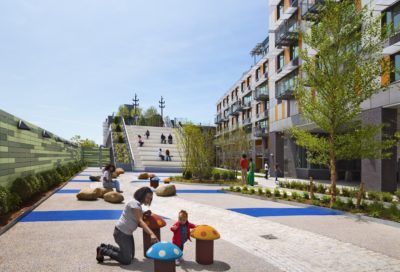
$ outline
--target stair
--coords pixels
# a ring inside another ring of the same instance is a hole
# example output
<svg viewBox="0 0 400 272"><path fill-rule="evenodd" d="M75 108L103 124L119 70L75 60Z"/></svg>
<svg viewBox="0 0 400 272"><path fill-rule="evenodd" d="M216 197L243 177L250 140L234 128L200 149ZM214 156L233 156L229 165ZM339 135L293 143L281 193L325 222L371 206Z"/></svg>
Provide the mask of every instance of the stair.
<svg viewBox="0 0 400 272"><path fill-rule="evenodd" d="M177 135L178 131L174 128L162 127L138 126L129 126L126 126L127 135L132 149L132 153L134 157L135 163L134 171L159 172L174 173L182 171L183 163L184 160L181 155L183 155L179 151L179 147L177 143ZM161 147L164 155L166 149L169 149L172 157L172 161L162 161L158 156L158 152ZM161 136L162 132L167 138L170 133L173 137L173 144L161 144ZM138 146L138 135L141 135L144 142L143 148ZM150 135L149 139L146 139L145 133L148 129L150 131Z"/></svg>

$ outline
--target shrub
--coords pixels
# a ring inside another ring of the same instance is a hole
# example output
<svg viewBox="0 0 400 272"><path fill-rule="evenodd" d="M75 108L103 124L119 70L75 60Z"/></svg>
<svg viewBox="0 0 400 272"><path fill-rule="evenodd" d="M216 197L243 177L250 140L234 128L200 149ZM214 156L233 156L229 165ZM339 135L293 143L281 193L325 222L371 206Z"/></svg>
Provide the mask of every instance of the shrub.
<svg viewBox="0 0 400 272"><path fill-rule="evenodd" d="M13 194L14 193L19 196L22 201L26 201L30 199L32 197L33 193L32 189L30 185L25 178L17 178L12 184L10 188L10 190Z"/></svg>
<svg viewBox="0 0 400 272"><path fill-rule="evenodd" d="M395 193L395 194L400 202L400 190L397 190Z"/></svg>
<svg viewBox="0 0 400 272"><path fill-rule="evenodd" d="M326 195L324 195L320 200L321 203L324 204L329 204L331 199L331 197Z"/></svg>
<svg viewBox="0 0 400 272"><path fill-rule="evenodd" d="M343 195L345 197L350 197L351 195L350 190L349 188L345 188L345 187L341 189L341 195Z"/></svg>
<svg viewBox="0 0 400 272"><path fill-rule="evenodd" d="M213 179L216 181L220 180L221 176L220 178L220 173L216 172L213 174Z"/></svg>
<svg viewBox="0 0 400 272"><path fill-rule="evenodd" d="M271 197L272 195L272 193L270 189L268 188L266 188L265 193L265 194L267 197Z"/></svg>
<svg viewBox="0 0 400 272"><path fill-rule="evenodd" d="M254 188L250 188L249 192L250 194L254 194L255 193L255 189Z"/></svg>
<svg viewBox="0 0 400 272"><path fill-rule="evenodd" d="M19 209L22 202L20 198L17 194L11 192L7 189L1 186L0 187L0 216L16 210Z"/></svg>
<svg viewBox="0 0 400 272"><path fill-rule="evenodd" d="M320 200L318 199L313 199L312 201L312 205L319 206L320 206Z"/></svg>
<svg viewBox="0 0 400 272"><path fill-rule="evenodd" d="M274 191L274 195L275 197L279 197L281 194L279 189L275 188Z"/></svg>
<svg viewBox="0 0 400 272"><path fill-rule="evenodd" d="M263 189L262 188L258 188L258 195L263 195Z"/></svg>
<svg viewBox="0 0 400 272"><path fill-rule="evenodd" d="M308 192L303 192L303 198L306 199L310 199L310 196Z"/></svg>
<svg viewBox="0 0 400 272"><path fill-rule="evenodd" d="M30 175L25 178L27 183L28 183L31 188L32 192L32 195L34 195L38 193L42 192L41 185L42 185L38 178L37 177L33 175Z"/></svg>
<svg viewBox="0 0 400 272"><path fill-rule="evenodd" d="M355 208L355 206L353 202L352 198L348 198L346 202L346 206L347 210L351 210Z"/></svg>
<svg viewBox="0 0 400 272"><path fill-rule="evenodd" d="M229 191L234 191L234 186L230 186L229 189Z"/></svg>
<svg viewBox="0 0 400 272"><path fill-rule="evenodd" d="M295 200L299 199L300 196L299 195L297 192L292 192L291 195L291 197Z"/></svg>
<svg viewBox="0 0 400 272"><path fill-rule="evenodd" d="M229 180L236 180L237 179L237 175L236 175L235 171L230 171L228 175Z"/></svg>
<svg viewBox="0 0 400 272"><path fill-rule="evenodd" d="M332 206L333 209L343 210L347 210L347 206L345 202L342 201L340 197L337 197L335 202Z"/></svg>
<svg viewBox="0 0 400 272"><path fill-rule="evenodd" d="M242 188L242 192L247 193L248 192L248 188L249 187L245 186Z"/></svg>
<svg viewBox="0 0 400 272"><path fill-rule="evenodd" d="M116 132L122 132L122 129L120 125L118 124L115 129Z"/></svg>
<svg viewBox="0 0 400 272"><path fill-rule="evenodd" d="M228 180L229 176L229 173L227 171L223 171L225 172L222 172L221 176L223 180L226 180L224 181Z"/></svg>
<svg viewBox="0 0 400 272"><path fill-rule="evenodd" d="M185 179L191 179L192 178L192 174L191 171L185 170L183 173L184 180ZM147 179L148 177L148 176L147 174L147 178L144 179Z"/></svg>
<svg viewBox="0 0 400 272"><path fill-rule="evenodd" d="M324 185L320 184L318 184L316 190L318 193L324 194L326 193L326 189Z"/></svg>
<svg viewBox="0 0 400 272"><path fill-rule="evenodd" d="M287 192L285 191L284 190L282 196L283 194L283 198L287 198L288 196Z"/></svg>
<svg viewBox="0 0 400 272"><path fill-rule="evenodd" d="M368 192L368 199L371 200L380 200L380 196L379 192L375 192L371 191L372 192Z"/></svg>
<svg viewBox="0 0 400 272"><path fill-rule="evenodd" d="M238 187L235 188L236 193L237 192L241 192L242 188L238 186Z"/></svg>
<svg viewBox="0 0 400 272"><path fill-rule="evenodd" d="M369 216L376 217L380 217L384 212L384 206L382 202L374 201L373 203L368 205L366 208L366 210Z"/></svg>
<svg viewBox="0 0 400 272"><path fill-rule="evenodd" d="M381 195L381 200L385 202L392 202L393 198L392 194L388 192L382 192Z"/></svg>

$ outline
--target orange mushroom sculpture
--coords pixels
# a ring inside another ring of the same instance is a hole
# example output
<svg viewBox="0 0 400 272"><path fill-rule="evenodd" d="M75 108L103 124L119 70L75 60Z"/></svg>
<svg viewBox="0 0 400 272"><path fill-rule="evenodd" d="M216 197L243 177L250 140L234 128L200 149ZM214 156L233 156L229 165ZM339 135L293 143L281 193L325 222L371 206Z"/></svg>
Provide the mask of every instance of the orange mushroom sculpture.
<svg viewBox="0 0 400 272"><path fill-rule="evenodd" d="M194 228L191 233L191 237L196 239L196 262L200 264L207 265L214 263L214 240L219 239L220 235L217 230L212 227L208 225L199 225Z"/></svg>
<svg viewBox="0 0 400 272"><path fill-rule="evenodd" d="M166 226L166 223L164 219L160 216L156 214L149 212L147 212L143 214L143 219L144 221L157 237L159 241L161 241L161 237L160 230L161 228ZM143 243L144 255L146 258L146 251L150 248L152 244L151 243L150 235L148 234L143 230Z"/></svg>

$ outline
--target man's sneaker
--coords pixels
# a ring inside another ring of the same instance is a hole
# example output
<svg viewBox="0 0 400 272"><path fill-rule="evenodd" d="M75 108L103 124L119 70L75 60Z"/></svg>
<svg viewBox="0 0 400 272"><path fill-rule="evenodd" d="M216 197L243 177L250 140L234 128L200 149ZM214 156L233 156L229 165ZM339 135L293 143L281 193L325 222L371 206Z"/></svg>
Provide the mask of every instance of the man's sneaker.
<svg viewBox="0 0 400 272"><path fill-rule="evenodd" d="M119 190L120 191L117 190L118 193L123 193L123 191Z"/></svg>
<svg viewBox="0 0 400 272"><path fill-rule="evenodd" d="M99 263L103 263L104 259L104 257L102 253L101 252L101 247L97 247L96 252L96 259Z"/></svg>

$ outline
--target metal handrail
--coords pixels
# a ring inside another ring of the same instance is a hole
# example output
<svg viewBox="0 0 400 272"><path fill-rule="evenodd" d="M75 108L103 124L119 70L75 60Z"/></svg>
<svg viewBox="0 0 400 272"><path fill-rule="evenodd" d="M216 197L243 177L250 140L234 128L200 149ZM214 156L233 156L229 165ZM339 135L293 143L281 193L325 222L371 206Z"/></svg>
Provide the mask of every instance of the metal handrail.
<svg viewBox="0 0 400 272"><path fill-rule="evenodd" d="M131 145L129 140L128 135L126 128L126 125L123 117L122 116L123 130L126 141L127 146L129 151L128 153L130 158L131 163L132 171L134 170L134 162L135 162L133 153Z"/></svg>
<svg viewBox="0 0 400 272"><path fill-rule="evenodd" d="M113 158L112 157L113 161L113 165L116 165L117 162L116 157L116 152L114 142L113 136L113 132L110 124L109 129L111 136L111 143Z"/></svg>

